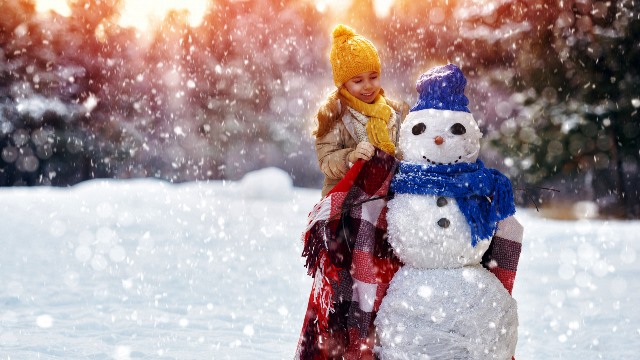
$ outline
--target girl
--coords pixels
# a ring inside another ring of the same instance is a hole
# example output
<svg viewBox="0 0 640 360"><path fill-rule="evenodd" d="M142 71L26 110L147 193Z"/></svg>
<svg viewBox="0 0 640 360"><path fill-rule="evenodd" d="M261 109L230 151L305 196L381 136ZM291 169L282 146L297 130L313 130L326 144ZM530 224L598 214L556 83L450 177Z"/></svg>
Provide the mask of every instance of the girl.
<svg viewBox="0 0 640 360"><path fill-rule="evenodd" d="M359 159L368 160L374 155L374 146L394 156L397 140L397 129L409 110L408 104L393 101L385 97L380 83L381 67L379 56L375 46L366 38L355 33L353 29L344 25L338 25L333 31L333 40L330 56L334 82L337 88L320 108L317 115L318 127L314 132L316 139L316 149L320 168L325 176L322 192L323 197L341 180L353 163Z"/></svg>
<svg viewBox="0 0 640 360"><path fill-rule="evenodd" d="M307 259L308 273L315 278L295 358L300 359L373 359L374 336L373 315L393 274L398 266L382 232L376 230L383 224L377 221L384 218L384 200L379 197L375 190L384 184L384 178L380 176L377 169L388 169L395 161L398 127L410 109L407 104L395 102L386 98L380 84L381 66L377 50L371 42L345 25L338 25L333 31L333 40L330 57L336 89L317 112L318 126L315 132L319 166L325 177L321 200L310 214L310 227L304 235L305 247L303 254ZM372 171L360 171L364 163L360 163L347 175L350 168L359 159L365 160ZM354 182L345 189L344 182L335 187L345 175ZM355 198L346 194L358 194L356 204L345 200ZM360 201L364 193L373 201ZM350 216L340 216L348 207ZM376 148L381 149L375 157Z"/></svg>

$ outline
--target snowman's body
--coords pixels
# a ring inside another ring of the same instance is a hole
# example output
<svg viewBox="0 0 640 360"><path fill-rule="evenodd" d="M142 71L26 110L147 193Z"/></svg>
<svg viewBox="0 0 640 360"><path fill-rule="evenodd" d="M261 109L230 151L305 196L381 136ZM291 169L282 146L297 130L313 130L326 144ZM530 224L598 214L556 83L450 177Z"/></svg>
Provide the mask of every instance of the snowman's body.
<svg viewBox="0 0 640 360"><path fill-rule="evenodd" d="M474 247L470 241L471 235L470 228L463 215L458 208L456 200L452 198L429 195L396 194L388 203L387 219L389 240L395 251L402 259L404 263L409 263L414 267L431 269L448 268L458 268L462 266L480 264L482 256L491 243L487 240L481 241Z"/></svg>
<svg viewBox="0 0 640 360"><path fill-rule="evenodd" d="M515 350L518 323L516 302L498 279L481 265L482 257L490 245L491 237L482 239L472 246L470 226L454 198L431 195L418 195L402 193L394 196L388 203L387 221L389 242L404 265L395 275L378 311L375 324L379 342L377 352L381 359L511 359ZM467 112L436 109L426 109L410 112L400 130L399 148L406 162L425 166L455 164L462 162L474 163L477 159L482 135L472 115Z"/></svg>
<svg viewBox="0 0 640 360"><path fill-rule="evenodd" d="M380 341L379 356L384 359L511 359L516 345L518 320L515 301L496 277L479 264L490 243L490 239L481 241L474 247L469 242L470 231L453 198L446 198L448 204L438 207L438 197L427 195L415 195L399 194L389 201L387 214L389 241L405 264L395 275L379 309L375 323ZM450 223L447 228L442 228L436 223L445 217Z"/></svg>

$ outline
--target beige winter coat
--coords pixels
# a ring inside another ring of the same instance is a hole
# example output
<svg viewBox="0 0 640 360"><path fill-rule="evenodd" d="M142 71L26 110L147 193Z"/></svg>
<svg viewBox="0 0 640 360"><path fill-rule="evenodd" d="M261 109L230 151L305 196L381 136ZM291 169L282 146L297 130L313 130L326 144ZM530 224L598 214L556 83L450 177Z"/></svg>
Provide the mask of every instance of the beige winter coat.
<svg viewBox="0 0 640 360"><path fill-rule="evenodd" d="M339 104L333 104L334 108L338 110L335 115L336 118L330 119L333 123L330 129L324 134L316 138L316 149L318 158L319 166L325 177L321 194L323 197L342 179L349 169L350 165L347 159L348 154L355 150L358 142L355 131L354 122L356 121L350 111L348 111L344 101L336 100ZM386 99L388 104L393 108L394 112L388 124L388 129L390 138L397 146L398 136L398 130L400 125L408 113L409 109L408 104L401 102L397 102ZM325 109L332 105L328 103L324 105ZM318 121L323 122L322 117L318 115ZM324 110L321 107L319 114Z"/></svg>

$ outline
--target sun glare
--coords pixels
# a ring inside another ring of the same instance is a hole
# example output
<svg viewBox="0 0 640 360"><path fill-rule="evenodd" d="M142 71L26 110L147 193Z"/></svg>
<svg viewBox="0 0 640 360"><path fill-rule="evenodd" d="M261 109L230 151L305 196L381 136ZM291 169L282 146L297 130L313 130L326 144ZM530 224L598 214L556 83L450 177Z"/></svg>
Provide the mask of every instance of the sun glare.
<svg viewBox="0 0 640 360"><path fill-rule="evenodd" d="M317 11L324 12L330 9L330 10L339 12L342 11L347 11L351 4L351 0L316 0L314 1Z"/></svg>
<svg viewBox="0 0 640 360"><path fill-rule="evenodd" d="M201 23L208 6L208 0L164 0L160 1L138 0L125 0L125 5L120 18L119 24L124 27L134 27L144 31L154 22L161 21L170 10L186 10L188 13L188 21L191 26L196 26Z"/></svg>
<svg viewBox="0 0 640 360"><path fill-rule="evenodd" d="M392 5L393 7L394 0L374 0L374 4L376 15L380 17L385 17L389 15Z"/></svg>
<svg viewBox="0 0 640 360"><path fill-rule="evenodd" d="M321 12L331 11L337 13L343 13L349 10L349 9L353 4L353 0L311 0L315 5L316 9ZM389 15L391 8L396 0L373 0L374 8L377 16L381 17L385 17Z"/></svg>
<svg viewBox="0 0 640 360"><path fill-rule="evenodd" d="M142 31L146 30L154 23L162 20L170 10L186 10L188 13L188 21L191 26L197 26L202 22L203 16L207 9L209 0L164 0L160 1L140 0L124 0L124 6L119 21L119 25L125 27L134 27ZM66 0L36 0L36 11L43 12L53 11L64 16L69 16L71 12Z"/></svg>
<svg viewBox="0 0 640 360"><path fill-rule="evenodd" d="M44 12L53 11L61 15L68 16L72 13L67 3L67 0L37 0L35 3L36 7L36 11L40 12Z"/></svg>

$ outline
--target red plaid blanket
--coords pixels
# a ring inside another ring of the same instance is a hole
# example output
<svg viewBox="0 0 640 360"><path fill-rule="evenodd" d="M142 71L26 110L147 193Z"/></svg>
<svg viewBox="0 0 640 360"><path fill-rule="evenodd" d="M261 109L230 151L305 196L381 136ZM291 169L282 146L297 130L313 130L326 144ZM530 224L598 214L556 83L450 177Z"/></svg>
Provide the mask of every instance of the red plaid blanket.
<svg viewBox="0 0 640 360"><path fill-rule="evenodd" d="M304 247L303 254L309 274L314 279L295 359L374 359L373 348L375 344L375 330L373 325L378 308L393 276L401 265L386 239L386 205L390 181L398 164L397 159L377 149L375 156L369 161L358 161L338 184L316 205L309 215L307 228L303 234ZM507 238L512 235L511 226L499 226L496 235L491 246L483 258L486 267L496 275L511 293L520 251L520 243Z"/></svg>

